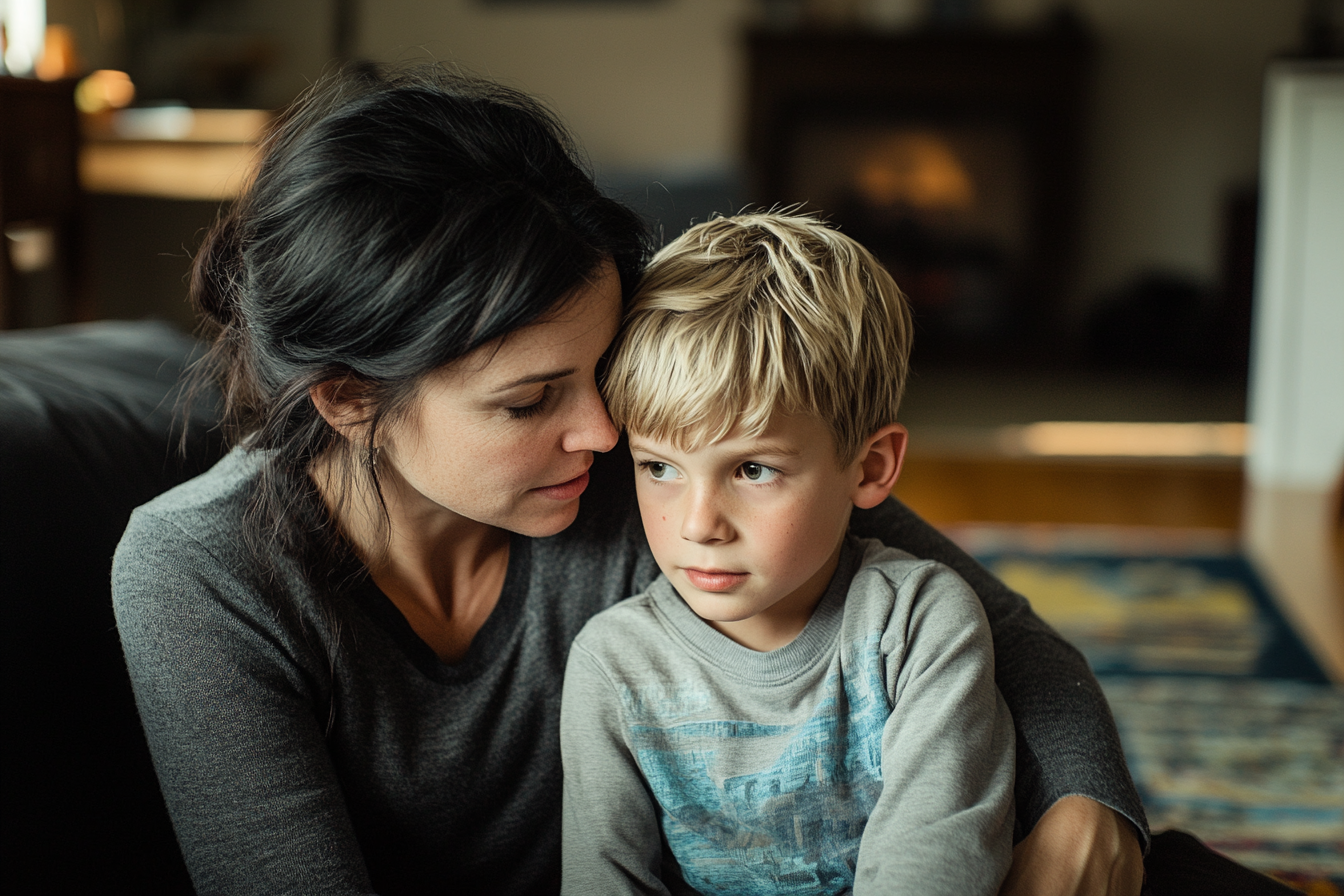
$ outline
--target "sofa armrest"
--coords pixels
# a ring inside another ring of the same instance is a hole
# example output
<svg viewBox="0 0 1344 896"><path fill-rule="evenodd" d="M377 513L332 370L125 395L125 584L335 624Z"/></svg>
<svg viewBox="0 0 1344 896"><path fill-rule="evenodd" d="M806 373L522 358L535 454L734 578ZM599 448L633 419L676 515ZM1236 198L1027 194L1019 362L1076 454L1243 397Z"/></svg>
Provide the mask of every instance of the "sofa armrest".
<svg viewBox="0 0 1344 896"><path fill-rule="evenodd" d="M109 575L112 554L133 508L210 466L223 452L214 394L206 394L188 415L178 409L183 369L200 349L193 339L163 322L106 322L0 333L0 582L7 727L2 832L6 860L0 882L12 891L77 892L191 892L153 772L120 651L111 608ZM182 425L186 427L186 454L177 452Z"/></svg>

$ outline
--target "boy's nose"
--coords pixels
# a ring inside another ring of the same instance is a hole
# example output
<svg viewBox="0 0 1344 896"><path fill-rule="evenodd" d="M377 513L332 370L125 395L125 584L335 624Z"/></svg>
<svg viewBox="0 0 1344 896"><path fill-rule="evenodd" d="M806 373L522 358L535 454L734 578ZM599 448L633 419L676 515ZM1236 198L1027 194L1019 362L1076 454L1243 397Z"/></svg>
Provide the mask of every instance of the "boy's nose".
<svg viewBox="0 0 1344 896"><path fill-rule="evenodd" d="M720 497L714 490L707 488L693 488L688 490L682 519L681 534L684 539L698 543L709 543L728 540L731 532L731 527L720 505Z"/></svg>

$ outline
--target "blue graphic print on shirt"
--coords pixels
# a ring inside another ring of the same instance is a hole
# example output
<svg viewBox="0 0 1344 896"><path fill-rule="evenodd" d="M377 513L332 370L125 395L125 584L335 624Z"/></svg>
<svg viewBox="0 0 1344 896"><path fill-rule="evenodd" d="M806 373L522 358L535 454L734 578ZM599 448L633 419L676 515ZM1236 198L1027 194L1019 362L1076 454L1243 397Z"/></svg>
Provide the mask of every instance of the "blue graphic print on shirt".
<svg viewBox="0 0 1344 896"><path fill-rule="evenodd" d="M852 889L860 839L867 820L881 792L881 738L891 710L882 683L878 634L853 647L853 669L830 671L812 715L802 724L781 726L745 720L694 720L697 695L651 688L624 694L632 746L643 774L659 804L660 822L686 882L702 893L791 894L847 893ZM742 773L740 755L777 755L765 768ZM780 745L776 754L769 739ZM738 762L725 758L735 752Z"/></svg>

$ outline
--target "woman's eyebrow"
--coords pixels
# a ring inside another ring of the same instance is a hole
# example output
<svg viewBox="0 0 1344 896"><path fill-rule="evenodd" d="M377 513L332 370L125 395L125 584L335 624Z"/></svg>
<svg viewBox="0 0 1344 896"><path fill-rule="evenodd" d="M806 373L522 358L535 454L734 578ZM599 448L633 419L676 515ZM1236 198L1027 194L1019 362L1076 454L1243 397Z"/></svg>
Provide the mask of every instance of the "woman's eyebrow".
<svg viewBox="0 0 1344 896"><path fill-rule="evenodd" d="M504 392L521 386L538 384L560 379L574 374L578 368L567 368L565 369L531 374L498 386L493 392Z"/></svg>

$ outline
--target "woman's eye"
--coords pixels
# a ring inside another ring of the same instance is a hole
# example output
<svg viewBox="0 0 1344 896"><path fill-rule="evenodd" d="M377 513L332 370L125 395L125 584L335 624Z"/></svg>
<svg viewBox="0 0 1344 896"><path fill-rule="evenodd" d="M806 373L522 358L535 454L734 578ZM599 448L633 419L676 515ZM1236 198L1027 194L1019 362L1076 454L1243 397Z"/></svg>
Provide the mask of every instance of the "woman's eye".
<svg viewBox="0 0 1344 896"><path fill-rule="evenodd" d="M656 481L671 481L676 479L680 475L676 468L666 463L654 461L641 462L642 467L647 470L651 478Z"/></svg>
<svg viewBox="0 0 1344 896"><path fill-rule="evenodd" d="M505 411L512 419L527 419L545 411L549 405L553 392L552 386L546 385L536 401L526 405L505 407Z"/></svg>
<svg viewBox="0 0 1344 896"><path fill-rule="evenodd" d="M772 481L779 475L779 470L757 463L749 462L743 464L740 468L743 478L753 483L759 484Z"/></svg>

